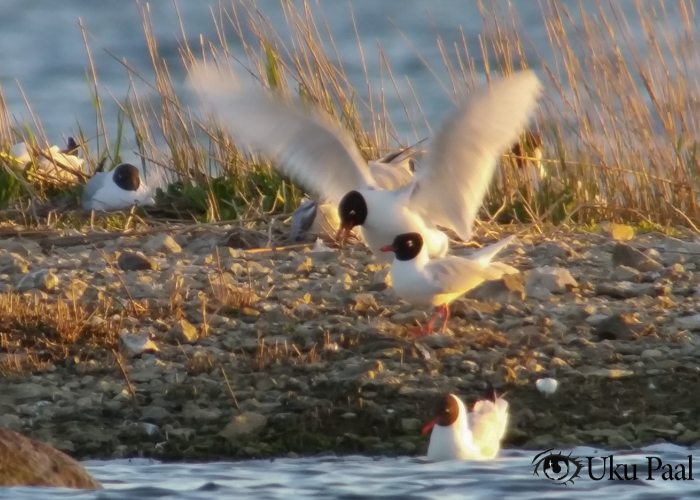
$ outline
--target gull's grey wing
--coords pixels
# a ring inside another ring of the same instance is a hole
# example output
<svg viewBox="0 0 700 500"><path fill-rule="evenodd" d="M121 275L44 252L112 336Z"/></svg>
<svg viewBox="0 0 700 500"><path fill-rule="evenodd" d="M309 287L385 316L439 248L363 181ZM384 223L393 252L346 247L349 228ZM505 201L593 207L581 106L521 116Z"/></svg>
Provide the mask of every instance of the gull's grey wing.
<svg viewBox="0 0 700 500"><path fill-rule="evenodd" d="M399 189L408 185L412 180L414 175L412 164L412 157L421 150L417 146L426 140L424 139L415 144L399 150L391 152L379 159L369 162L368 165L373 178L378 186L383 189Z"/></svg>
<svg viewBox="0 0 700 500"><path fill-rule="evenodd" d="M308 199L301 203L297 209L293 213L291 217L291 223L290 238L294 241L301 239L308 231L312 226L317 215L318 207L318 203L316 200Z"/></svg>

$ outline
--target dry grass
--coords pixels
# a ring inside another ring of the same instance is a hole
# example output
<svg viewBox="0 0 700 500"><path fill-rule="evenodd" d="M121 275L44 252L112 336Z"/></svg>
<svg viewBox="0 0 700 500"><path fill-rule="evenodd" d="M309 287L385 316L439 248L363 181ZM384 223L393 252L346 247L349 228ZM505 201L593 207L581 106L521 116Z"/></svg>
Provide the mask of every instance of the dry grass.
<svg viewBox="0 0 700 500"><path fill-rule="evenodd" d="M101 349L112 350L116 344L119 323L111 321L92 322L91 319L97 310L90 312L80 302L47 301L36 298L32 300L25 295L6 293L0 295L0 365L0 374L14 373L28 371L43 371L53 363L62 362L72 357L79 358L89 352L92 356Z"/></svg>
<svg viewBox="0 0 700 500"><path fill-rule="evenodd" d="M479 47L467 46L466 37L456 44L436 37L443 61L428 61L417 51L416 56L440 81L435 84L456 99L477 82L524 67L536 67L548 90L536 123L545 138L545 165L551 175L538 192L507 160L486 200L489 211L503 220L549 222L611 219L689 225L700 218L695 182L698 172L696 104L700 96L697 85L690 77L700 65L700 55L693 37L696 22L692 2L637 1L632 16L639 18L641 30L633 30L618 4L600 1L568 7L555 0L541 0L540 5L550 46L534 45L514 10L500 10L494 2L482 2L484 28ZM154 212L151 222L159 217L213 221L289 212L299 203L300 191L272 170L264 160L241 153L223 133L180 102L168 65L160 54L147 5L141 14L155 77L151 82L127 67L135 89L145 86L157 97L152 99L134 90L122 105L116 136L107 138L108 127L104 122L97 84L92 88L97 128L95 135L78 137L87 165L93 170L104 158L116 163L121 148L131 147L144 159L144 165L159 166L179 181L160 199L167 212ZM421 139L419 134L401 141L387 108L384 90L394 88L414 126L425 120L409 81L407 93L382 53L380 88L372 88L368 75L365 89L352 87L327 24L307 6L280 0L288 26L272 26L251 1L223 4L213 15L220 38L181 48L182 65L187 67L196 59L226 59L243 68L261 85L324 111L351 131L365 158L375 157L391 147ZM0 157L0 205L14 205L21 199L40 205L55 199L57 189L50 189ZM0 95L0 150L4 150L20 136L38 145L45 144L38 117L33 125L37 136L29 136L26 127L14 128ZM666 8L672 4L683 25L672 24ZM94 58L88 33L83 31L89 56ZM239 40L243 50L228 45L231 38ZM376 69L364 67L365 76Z"/></svg>

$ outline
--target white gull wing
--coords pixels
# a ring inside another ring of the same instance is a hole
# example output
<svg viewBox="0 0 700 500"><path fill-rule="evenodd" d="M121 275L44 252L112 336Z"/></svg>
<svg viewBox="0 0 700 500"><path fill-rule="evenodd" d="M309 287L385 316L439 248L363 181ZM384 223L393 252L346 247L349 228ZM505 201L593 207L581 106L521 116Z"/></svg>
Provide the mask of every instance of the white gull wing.
<svg viewBox="0 0 700 500"><path fill-rule="evenodd" d="M471 238L473 224L491 180L499 156L517 141L530 116L534 111L542 86L535 73L527 70L494 82L489 86L471 91L468 100L447 118L430 149L427 164L416 173L412 195L412 208L421 211L425 220L453 229L462 240L467 241Z"/></svg>
<svg viewBox="0 0 700 500"><path fill-rule="evenodd" d="M495 263L484 264L467 258L455 256L449 256L444 258L429 261L425 266L425 270L430 278L435 291L440 295L451 295L458 296L472 289L485 281L500 279L504 275L517 270L505 264Z"/></svg>
<svg viewBox="0 0 700 500"><path fill-rule="evenodd" d="M483 459L491 459L496 456L500 448L500 444L505 434L508 421L508 402L501 398L497 398L495 402L484 400L477 401L472 411L468 416L469 427L471 431L473 446L479 450Z"/></svg>
<svg viewBox="0 0 700 500"><path fill-rule="evenodd" d="M93 201L95 194L101 190L107 183L112 182L112 172L97 172L88 180L84 186L82 194L82 202L83 208L90 210L93 205Z"/></svg>
<svg viewBox="0 0 700 500"><path fill-rule="evenodd" d="M478 262L484 265L491 263L492 259L504 248L516 239L516 235L511 235L495 243L473 252L465 257L470 260Z"/></svg>
<svg viewBox="0 0 700 500"><path fill-rule="evenodd" d="M307 188L314 191L324 199L337 204L348 191L376 187L369 168L359 152L350 134L340 126L318 112L308 112L266 91L241 88L232 73L227 76L214 68L209 68L202 64L196 64L190 70L188 83L202 99L207 109L217 117L221 125L230 132L236 142L254 152L268 157L275 162L275 166Z"/></svg>

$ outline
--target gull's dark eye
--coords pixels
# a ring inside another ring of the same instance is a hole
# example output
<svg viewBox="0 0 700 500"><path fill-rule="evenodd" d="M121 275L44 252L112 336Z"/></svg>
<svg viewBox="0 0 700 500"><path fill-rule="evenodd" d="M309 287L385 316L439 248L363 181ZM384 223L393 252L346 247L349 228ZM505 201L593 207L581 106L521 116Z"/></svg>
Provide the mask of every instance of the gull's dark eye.
<svg viewBox="0 0 700 500"><path fill-rule="evenodd" d="M574 483L573 479L580 477L579 474L583 467L583 463L576 457L562 455L562 453L552 454L553 448L538 454L533 460L531 464L535 466L533 475L539 476L538 470L541 464L543 475L555 484L565 484L569 482ZM550 452L549 455L543 456L544 454Z"/></svg>

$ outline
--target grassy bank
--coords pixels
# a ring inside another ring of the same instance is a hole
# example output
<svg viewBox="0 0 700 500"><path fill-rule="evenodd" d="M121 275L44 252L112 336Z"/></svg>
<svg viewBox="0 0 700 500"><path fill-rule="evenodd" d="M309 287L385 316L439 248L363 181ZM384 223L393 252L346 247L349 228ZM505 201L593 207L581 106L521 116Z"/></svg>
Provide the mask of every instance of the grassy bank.
<svg viewBox="0 0 700 500"><path fill-rule="evenodd" d="M426 61L416 48L416 59L438 80L435 86L455 99L486 77L524 67L535 68L548 88L535 126L543 133L545 166L554 181L544 180L540 192L534 192L528 178L506 159L486 201L486 208L501 220L532 222L620 220L668 225L692 225L699 215L695 190L698 128L693 114L699 91L684 69L697 67L698 52L693 50L691 34L695 21L690 2L673 3L684 23L682 27L669 23L665 2L639 3L630 20L603 1L585 11L546 1L540 4L550 46L534 45L514 11L503 11L489 1L482 4L484 30L478 46L467 46L466 41L436 38L443 61ZM155 77L147 81L125 64L126 73L136 88L149 88L148 97L135 90L120 104L119 123L106 126L101 103L114 97L102 93L92 60L96 57L115 57L95 48L90 33L84 32L89 62L90 88L95 110L95 126L84 124L77 139L89 170L118 163L125 149L135 150L147 170L157 166L177 182L160 195L156 208L137 209L130 217L111 216L96 223L108 228L123 228L127 221L152 225L175 219L206 221L247 219L291 212L299 203L302 191L276 173L264 159L247 156L195 110L184 105L173 77L173 62L163 60L154 36L148 7L142 8L142 20ZM373 158L392 148L422 139L417 131L412 137L400 137L393 123L407 115L417 123L425 120L414 92L404 93L390 61L381 56L380 68L363 67L367 79L360 88L353 87L340 59L332 34L315 6L298 8L282 0L287 26L274 26L248 1L233 7L225 2L212 16L221 38L202 41L196 46L181 42L179 64L187 68L196 58L227 57L265 87L325 111L351 131L365 158ZM81 187L53 180L4 156L0 158L0 218L27 226L82 227L92 219L71 210L77 208ZM21 140L45 147L38 109L33 124L15 124L0 100L0 151ZM404 107L398 117L387 112L384 89L394 89ZM372 87L371 73L381 72L381 88ZM231 40L239 41L242 50L232 48Z"/></svg>

